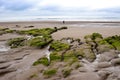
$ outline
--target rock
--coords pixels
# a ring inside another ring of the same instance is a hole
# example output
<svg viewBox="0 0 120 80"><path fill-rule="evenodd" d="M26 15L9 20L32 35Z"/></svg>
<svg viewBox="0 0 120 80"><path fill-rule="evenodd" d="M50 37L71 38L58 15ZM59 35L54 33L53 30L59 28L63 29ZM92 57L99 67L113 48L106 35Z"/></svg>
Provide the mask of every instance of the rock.
<svg viewBox="0 0 120 80"><path fill-rule="evenodd" d="M82 58L82 56L78 56L78 59L81 60Z"/></svg>
<svg viewBox="0 0 120 80"><path fill-rule="evenodd" d="M111 66L112 65L108 62L102 62L98 63L97 67L100 68L106 68Z"/></svg>
<svg viewBox="0 0 120 80"><path fill-rule="evenodd" d="M32 26L25 26L25 28L33 28L35 26L30 25Z"/></svg>
<svg viewBox="0 0 120 80"><path fill-rule="evenodd" d="M112 65L120 65L120 58L115 58L117 59L112 59L111 62Z"/></svg>
<svg viewBox="0 0 120 80"><path fill-rule="evenodd" d="M106 80L111 73L107 71L98 71L98 75L100 76L101 80Z"/></svg>
<svg viewBox="0 0 120 80"><path fill-rule="evenodd" d="M107 80L118 80L118 75L119 74L113 73L112 74L108 76Z"/></svg>
<svg viewBox="0 0 120 80"><path fill-rule="evenodd" d="M120 74L119 74L117 79L120 80Z"/></svg>
<svg viewBox="0 0 120 80"><path fill-rule="evenodd" d="M88 72L84 73L79 73L74 75L68 76L70 77L64 80L100 80L100 77L94 72Z"/></svg>
<svg viewBox="0 0 120 80"><path fill-rule="evenodd" d="M25 54L20 56L14 59L15 60L20 60L27 56L28 55L30 54L28 53Z"/></svg>
<svg viewBox="0 0 120 80"><path fill-rule="evenodd" d="M4 69L0 70L0 75L3 75L10 72L16 71L16 69L14 68L6 68L8 69Z"/></svg>
<svg viewBox="0 0 120 80"><path fill-rule="evenodd" d="M2 55L0 55L0 63L5 63L9 61L8 59L5 59L7 58Z"/></svg>
<svg viewBox="0 0 120 80"><path fill-rule="evenodd" d="M20 25L16 25L15 27L20 28Z"/></svg>
<svg viewBox="0 0 120 80"><path fill-rule="evenodd" d="M0 69L4 69L9 67L11 64L0 64Z"/></svg>
<svg viewBox="0 0 120 80"><path fill-rule="evenodd" d="M101 54L99 58L99 62L104 62L108 61L108 62L113 59L119 56L113 51L108 51L110 52L105 52Z"/></svg>
<svg viewBox="0 0 120 80"><path fill-rule="evenodd" d="M84 67L80 67L79 70L81 72L87 72L87 69Z"/></svg>
<svg viewBox="0 0 120 80"><path fill-rule="evenodd" d="M103 44L105 45L99 45L98 48L99 53L102 53L110 51L109 45L110 47L109 43L108 45L106 44L107 45Z"/></svg>
<svg viewBox="0 0 120 80"><path fill-rule="evenodd" d="M83 52L85 53L85 57L89 62L93 62L95 60L96 56L95 55L91 50L92 49L84 49Z"/></svg>
<svg viewBox="0 0 120 80"><path fill-rule="evenodd" d="M0 64L1 63L9 62L7 60L0 60Z"/></svg>

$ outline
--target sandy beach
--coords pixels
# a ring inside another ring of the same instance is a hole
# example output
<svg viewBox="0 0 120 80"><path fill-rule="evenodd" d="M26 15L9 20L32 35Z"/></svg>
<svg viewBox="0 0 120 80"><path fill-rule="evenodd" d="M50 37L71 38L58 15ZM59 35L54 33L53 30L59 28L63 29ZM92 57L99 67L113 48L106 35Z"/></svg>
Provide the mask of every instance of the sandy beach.
<svg viewBox="0 0 120 80"><path fill-rule="evenodd" d="M56 27L61 27L65 26L69 28L68 29L61 31L58 32L53 34L53 38L56 39L60 39L64 37L68 37L81 38L83 41L84 36L90 34L94 33L95 32L101 33L103 36L104 37L115 35L119 35L120 33L120 22L116 21L113 22L111 21L106 22L108 21L66 21L64 25L62 22L63 21L35 21L31 22L33 21L29 22L31 21L28 21L24 22L0 22L0 27L7 27L7 28L20 30L29 29L24 27L28 26L32 26L31 25L35 27L33 28L40 28L51 27L49 28ZM16 25L20 26L21 27L16 27Z"/></svg>
<svg viewBox="0 0 120 80"><path fill-rule="evenodd" d="M60 71L62 66L66 66L62 63L57 62L59 63L58 64L51 66L53 67L60 66L60 70L58 70L57 76L53 76L55 77L49 79L45 79L41 73L44 69L46 69L47 68L42 65L40 65L33 67L32 65L36 60L44 56L45 56L45 54L48 50L46 46L44 49L37 49L25 46L25 47L15 49L11 49L7 47L8 49L8 51L1 51L0 54L0 80L51 80L81 80L88 80L88 76L89 78L89 80L109 80L109 79L114 80L110 77L117 74L117 79L119 76L119 80L120 78L119 72L120 66L113 66L113 64L111 63L109 63L109 61L118 58L118 54L115 54L114 56L115 50L110 50L112 51L105 52L101 55L104 59L102 60L105 60L100 64L98 63L94 63L96 62L91 63L83 59L83 67L80 67L79 70L74 70L68 78L64 78L61 75ZM87 35L94 33L98 33L102 34L103 37L113 36L116 35L120 35L120 22L94 21L65 21L64 25L62 22L63 21L25 21L21 22L0 22L0 28L8 28L14 30L25 30L37 28L48 28L61 27L66 27L69 29L60 30L52 34L53 39L56 40L60 40L60 39L69 37L76 38L80 38L84 43L84 36ZM26 35L22 35L9 33L7 34L0 35L0 48L4 48L6 46L5 41L6 41L12 38L20 37L24 37ZM103 79L104 75L106 75L109 73L110 76L107 78ZM113 75L110 74L110 69L113 74ZM37 76L33 74L39 74L39 76L35 77ZM98 68L99 66L100 68L99 68L96 69L96 64ZM27 27L29 26L35 26L33 27ZM105 65L104 67L104 61L105 62L106 62ZM86 44L81 46L86 46ZM101 65L102 64L103 65L101 68ZM85 51L88 52L89 54L89 51ZM97 60L97 55L96 58ZM50 68L52 67L47 67ZM112 56L111 54L112 52ZM118 72L117 70L118 68Z"/></svg>

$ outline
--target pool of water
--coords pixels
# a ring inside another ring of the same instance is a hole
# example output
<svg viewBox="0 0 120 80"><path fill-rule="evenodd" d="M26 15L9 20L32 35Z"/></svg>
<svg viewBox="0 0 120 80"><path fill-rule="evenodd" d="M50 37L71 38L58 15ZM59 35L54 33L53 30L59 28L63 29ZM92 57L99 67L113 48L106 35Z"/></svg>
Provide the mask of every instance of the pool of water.
<svg viewBox="0 0 120 80"><path fill-rule="evenodd" d="M10 48L10 47L6 45L6 41L0 41L0 52L4 52L9 50Z"/></svg>

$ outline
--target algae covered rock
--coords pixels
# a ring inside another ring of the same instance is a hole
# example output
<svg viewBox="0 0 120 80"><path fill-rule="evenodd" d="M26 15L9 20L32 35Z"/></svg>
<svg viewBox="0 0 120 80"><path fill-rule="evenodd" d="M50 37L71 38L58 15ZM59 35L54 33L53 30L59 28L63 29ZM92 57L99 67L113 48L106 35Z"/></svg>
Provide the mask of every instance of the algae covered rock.
<svg viewBox="0 0 120 80"><path fill-rule="evenodd" d="M69 48L69 44L61 42L62 41L53 41L50 46L50 48L56 51L60 51L65 50Z"/></svg>
<svg viewBox="0 0 120 80"><path fill-rule="evenodd" d="M51 36L47 36L41 37L37 36L39 37L36 37L31 40L30 39L29 45L30 43L30 46L41 48L43 48L47 45L53 40Z"/></svg>
<svg viewBox="0 0 120 80"><path fill-rule="evenodd" d="M27 40L23 37L18 37L20 38L15 38L8 40L8 43L7 44L12 48L16 48L22 46L26 45L25 44L25 40Z"/></svg>

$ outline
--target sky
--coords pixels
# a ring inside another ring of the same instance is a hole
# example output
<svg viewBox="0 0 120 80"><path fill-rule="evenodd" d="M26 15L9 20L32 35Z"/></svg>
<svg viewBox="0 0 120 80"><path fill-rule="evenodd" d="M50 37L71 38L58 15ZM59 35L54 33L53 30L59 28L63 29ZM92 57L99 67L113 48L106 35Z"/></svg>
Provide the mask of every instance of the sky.
<svg viewBox="0 0 120 80"><path fill-rule="evenodd" d="M0 16L3 17L7 17L11 16L15 17L26 16L103 16L101 15L108 16L120 16L120 0L0 0Z"/></svg>

